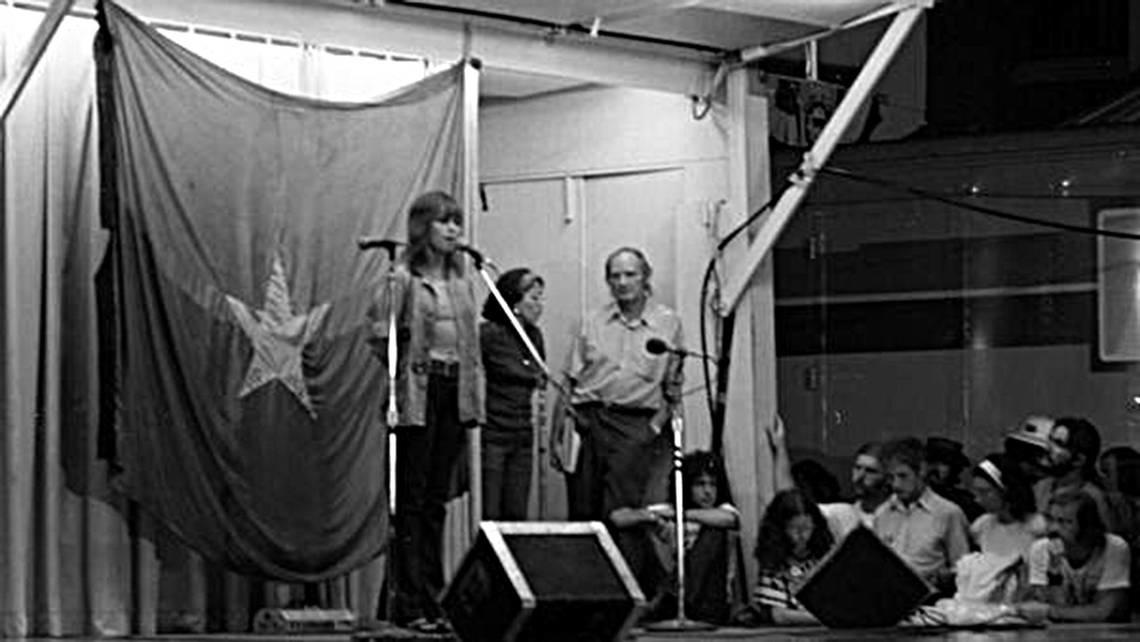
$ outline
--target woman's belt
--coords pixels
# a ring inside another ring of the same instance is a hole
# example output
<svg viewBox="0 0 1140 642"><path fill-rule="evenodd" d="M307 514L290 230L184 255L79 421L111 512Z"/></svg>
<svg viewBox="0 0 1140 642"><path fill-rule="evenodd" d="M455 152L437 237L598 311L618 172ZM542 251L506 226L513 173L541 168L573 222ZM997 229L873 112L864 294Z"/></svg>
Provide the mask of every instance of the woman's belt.
<svg viewBox="0 0 1140 642"><path fill-rule="evenodd" d="M579 403L574 405L576 409L584 409L603 410L617 414L632 416L646 417L655 415L657 410L652 408L638 407L614 404L601 401L590 401Z"/></svg>
<svg viewBox="0 0 1140 642"><path fill-rule="evenodd" d="M458 378L460 366L459 362L453 361L430 360L413 363L411 369L413 373L423 375L436 376L448 378Z"/></svg>

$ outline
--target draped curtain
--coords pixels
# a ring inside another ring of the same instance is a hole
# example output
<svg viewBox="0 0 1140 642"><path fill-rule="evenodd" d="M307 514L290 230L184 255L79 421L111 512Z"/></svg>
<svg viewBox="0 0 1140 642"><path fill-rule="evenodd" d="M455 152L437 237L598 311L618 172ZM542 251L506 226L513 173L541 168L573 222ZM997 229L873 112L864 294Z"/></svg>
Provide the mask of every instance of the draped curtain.
<svg viewBox="0 0 1140 642"><path fill-rule="evenodd" d="M297 604L352 608L364 619L373 616L383 572L381 558L336 577L304 583L267 582L262 574L239 574L204 559L139 504L127 499L129 487L105 457L108 442L99 440L99 383L107 354L99 352L98 321L107 314L94 294L111 238L100 222L97 124L94 65L90 53L96 22L71 16L65 20L3 128L2 163L3 320L2 431L0 438L0 464L6 483L0 494L3 513L0 541L0 633L6 636L120 635L213 630L245 631L256 608ZM233 41L241 75L264 75L281 90L356 99L388 91L392 85L366 90L344 70L363 63L340 56L331 57L312 47L285 48ZM43 14L0 4L0 75L9 74ZM464 518L452 519L450 556L465 546ZM367 281L379 272L378 258L360 265L355 278ZM254 305L261 302L273 261L266 261L259 291L246 292ZM404 80L421 73L412 61L400 71ZM226 47L214 47L207 57L224 63ZM377 220L371 232L398 231Z"/></svg>

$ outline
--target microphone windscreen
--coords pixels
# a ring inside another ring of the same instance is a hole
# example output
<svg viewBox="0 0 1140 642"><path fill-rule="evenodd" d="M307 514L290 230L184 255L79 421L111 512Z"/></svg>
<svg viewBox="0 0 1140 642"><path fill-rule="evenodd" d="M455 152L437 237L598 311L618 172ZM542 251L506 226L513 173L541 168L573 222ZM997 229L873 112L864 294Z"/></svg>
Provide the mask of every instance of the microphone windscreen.
<svg viewBox="0 0 1140 642"><path fill-rule="evenodd" d="M648 339L645 345L645 349L651 354L661 354L669 351L669 345L663 340L657 337Z"/></svg>

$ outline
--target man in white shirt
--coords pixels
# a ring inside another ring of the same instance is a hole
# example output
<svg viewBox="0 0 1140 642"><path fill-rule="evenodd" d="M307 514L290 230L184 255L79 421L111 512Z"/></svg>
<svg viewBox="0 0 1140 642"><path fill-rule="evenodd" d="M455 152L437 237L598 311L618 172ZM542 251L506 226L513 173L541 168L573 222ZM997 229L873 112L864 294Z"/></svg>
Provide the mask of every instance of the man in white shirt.
<svg viewBox="0 0 1140 642"><path fill-rule="evenodd" d="M953 594L953 566L969 549L967 525L965 515L957 505L942 497L929 488L925 480L925 450L922 440L907 438L888 443L884 448L883 458L894 494L877 510L874 520L874 529L877 535L919 574L942 593Z"/></svg>
<svg viewBox="0 0 1140 642"><path fill-rule="evenodd" d="M1094 499L1082 491L1070 489L1058 493L1051 498L1048 508L1050 537L1037 540L1029 550L1029 570L1030 602L1018 604L1019 613L1032 620L1046 619L1065 622L1094 622L1127 621L1129 616L1128 601L1130 554L1127 544L1118 536L1107 532Z"/></svg>

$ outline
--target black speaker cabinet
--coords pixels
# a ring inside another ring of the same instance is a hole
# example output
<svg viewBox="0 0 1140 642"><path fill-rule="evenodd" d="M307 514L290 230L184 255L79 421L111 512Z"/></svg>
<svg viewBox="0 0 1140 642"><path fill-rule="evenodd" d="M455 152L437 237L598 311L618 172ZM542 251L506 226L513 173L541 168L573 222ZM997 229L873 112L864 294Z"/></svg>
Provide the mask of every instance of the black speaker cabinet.
<svg viewBox="0 0 1140 642"><path fill-rule="evenodd" d="M483 522L474 545L467 553L442 598L443 607L455 631L463 642L622 640L646 601L612 538L600 522Z"/></svg>

